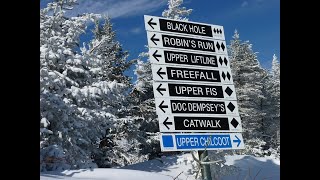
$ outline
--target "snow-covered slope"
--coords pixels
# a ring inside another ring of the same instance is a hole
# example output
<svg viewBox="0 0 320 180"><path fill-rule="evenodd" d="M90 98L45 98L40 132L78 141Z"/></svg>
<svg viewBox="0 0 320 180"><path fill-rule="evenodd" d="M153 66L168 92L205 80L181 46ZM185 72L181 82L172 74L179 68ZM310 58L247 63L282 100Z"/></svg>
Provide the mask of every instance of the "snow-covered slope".
<svg viewBox="0 0 320 180"><path fill-rule="evenodd" d="M236 155L232 156L226 156L226 165L232 165L236 166L240 168L240 172L234 175L230 176L226 176L221 179L223 180L247 179L249 180L253 179L260 180L258 179L275 180L279 180L280 178L280 160L272 157L256 157L245 155Z"/></svg>
<svg viewBox="0 0 320 180"><path fill-rule="evenodd" d="M40 180L51 180L56 179L75 180L83 179L92 180L171 180L175 178L178 180L196 180L188 171L191 167L191 164L187 162L192 159L190 154L185 154L183 155L166 157L124 167L119 169L109 168L99 168L91 170L73 170L60 172L40 173ZM240 172L233 175L223 177L222 180L251 179L263 179L276 180L280 179L280 161L271 157L259 158L246 155L236 155L232 156L226 156L226 165L234 165L240 168ZM181 159L185 159L185 161L181 161Z"/></svg>
<svg viewBox="0 0 320 180"><path fill-rule="evenodd" d="M130 180L141 180L145 179L156 180L166 180L173 179L167 176L155 173L143 171L123 169L100 168L95 168L97 169L89 170L74 170L70 171L56 172L44 173L40 175L40 179L43 180L63 179L70 180L80 180L78 179L87 180Z"/></svg>

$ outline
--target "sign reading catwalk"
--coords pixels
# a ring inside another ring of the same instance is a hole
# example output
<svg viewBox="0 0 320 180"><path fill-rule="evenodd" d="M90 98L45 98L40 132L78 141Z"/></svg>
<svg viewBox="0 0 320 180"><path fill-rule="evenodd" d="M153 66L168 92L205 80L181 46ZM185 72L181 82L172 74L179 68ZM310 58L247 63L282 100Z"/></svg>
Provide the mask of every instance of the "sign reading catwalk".
<svg viewBox="0 0 320 180"><path fill-rule="evenodd" d="M153 87L155 100L156 110L159 120L159 125L161 134L160 141L162 151L178 151L226 149L244 149L244 144L242 134L242 125L238 110L237 99L232 77L225 39L223 26L186 21L175 20L159 17L145 15L144 18L149 50L149 57L151 64L153 79Z"/></svg>

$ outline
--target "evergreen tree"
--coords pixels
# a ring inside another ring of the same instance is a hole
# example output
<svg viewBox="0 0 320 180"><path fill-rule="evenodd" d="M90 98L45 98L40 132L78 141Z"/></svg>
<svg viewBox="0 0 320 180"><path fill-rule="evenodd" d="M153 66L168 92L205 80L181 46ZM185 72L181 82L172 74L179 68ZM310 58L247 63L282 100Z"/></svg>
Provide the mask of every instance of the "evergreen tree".
<svg viewBox="0 0 320 180"><path fill-rule="evenodd" d="M269 140L271 147L276 148L279 146L280 142L280 65L278 59L275 54L274 56L273 54L272 66L271 73L270 71L268 82L267 80L268 98L270 106L268 114L268 120L267 124L266 133L269 138Z"/></svg>
<svg viewBox="0 0 320 180"><path fill-rule="evenodd" d="M64 17L65 9L70 9L75 2L71 0L48 3L46 8L40 10L40 114L41 118L40 123L40 170L55 170L61 168L69 168L94 167L89 154L95 143L96 137L91 135L89 128L91 122L83 118L80 110L74 102L74 88L78 88L87 84L90 79L88 71L84 65L85 61L75 50L79 42L79 36L86 31L86 22L90 19L96 16L87 14L78 17L70 18Z"/></svg>
<svg viewBox="0 0 320 180"><path fill-rule="evenodd" d="M182 3L183 5L183 0L168 0L168 9L164 10L162 13L162 15L163 17L178 20L188 20L187 16L191 15L192 9L186 9L186 7L181 7Z"/></svg>
<svg viewBox="0 0 320 180"><path fill-rule="evenodd" d="M246 141L246 145L251 147L255 146L259 148L266 143L262 139L265 131L264 126L265 128L266 118L267 100L265 96L266 87L265 82L268 77L267 71L262 68L259 63L256 53L253 53L252 46L248 41L244 42L240 41L238 32L235 29L235 33L229 47L229 54L230 62L234 84L236 89L237 99L239 109L239 113L242 121L244 138Z"/></svg>
<svg viewBox="0 0 320 180"><path fill-rule="evenodd" d="M100 25L98 20L95 21L95 27L93 31L94 35L94 39L91 41L90 46L91 47L89 52L91 55L98 56L97 58L101 61L101 64L94 66L94 68L101 68L97 76L96 80L105 80L112 81L117 80L115 81L123 83L129 85L132 78L124 75L123 73L135 62L133 61L127 61L128 53L127 51L123 51L120 43L115 40L115 33L112 29L112 25L111 22L110 17L105 17L103 26Z"/></svg>
<svg viewBox="0 0 320 180"><path fill-rule="evenodd" d="M125 76L124 73L134 62L133 60L127 61L128 52L122 52L122 48L119 42L115 40L115 33L112 29L112 25L109 17L105 17L104 25L101 25L97 19L95 23L95 27L93 31L94 35L94 39L88 44L89 48L83 48L82 51L87 58L92 58L95 63L90 69L96 82L95 84L107 84L111 82L117 85L121 85L125 91L121 91L117 92L117 99L106 99L103 101L99 102L101 107L112 107L109 109L105 109L115 115L111 122L112 126L108 126L105 136L101 140L99 146L99 151L95 152L94 158L99 167L105 167L122 166L139 162L145 160L145 156L140 154L140 150L139 133L141 133L139 130L140 124L136 122L136 119L130 117L130 105L129 90L132 85L129 77Z"/></svg>
<svg viewBox="0 0 320 180"><path fill-rule="evenodd" d="M128 135L119 135L127 130L119 130L126 126L127 118L121 113L126 111L126 99L130 85L130 79L122 74L129 67L132 62L126 62L127 53L122 51L120 43L114 40L114 34L111 30L111 25L108 18L104 27L96 33L96 38L89 43L88 47L85 45L78 50L80 41L79 36L86 32L86 23L90 20L96 22L100 17L99 15L89 14L68 18L64 16L64 9L71 9L75 1L70 0L48 3L46 8L40 10L40 131L40 170L56 170L56 169L96 167L96 163L102 162L101 164L109 163L114 165L113 160L117 159L115 151L116 147L111 149L106 160L101 160L101 153L104 153L103 144L106 137L112 136L114 145L120 144L123 146L120 149L124 152L128 151L125 143L120 142L114 143L118 137L127 140L129 145L133 143L129 141ZM118 133L119 137L114 135ZM134 127L130 130L134 131Z"/></svg>

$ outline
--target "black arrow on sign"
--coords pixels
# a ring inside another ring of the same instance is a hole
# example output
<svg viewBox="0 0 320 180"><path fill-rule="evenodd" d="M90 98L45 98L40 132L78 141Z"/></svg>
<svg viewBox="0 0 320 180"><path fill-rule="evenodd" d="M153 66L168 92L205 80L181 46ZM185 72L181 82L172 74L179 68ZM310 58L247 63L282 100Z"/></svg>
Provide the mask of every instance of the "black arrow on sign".
<svg viewBox="0 0 320 180"><path fill-rule="evenodd" d="M155 41L159 41L159 39L158 38L154 38L156 34L154 34L151 38L152 42L156 45L157 45Z"/></svg>
<svg viewBox="0 0 320 180"><path fill-rule="evenodd" d="M161 74L165 75L166 73L165 72L161 72L162 68L160 68L157 72L157 73L163 80L163 76L162 78Z"/></svg>
<svg viewBox="0 0 320 180"><path fill-rule="evenodd" d="M168 118L168 116L163 123L168 129L169 131L170 127L169 129L168 125L172 125L172 122L167 122Z"/></svg>
<svg viewBox="0 0 320 180"><path fill-rule="evenodd" d="M154 22L152 22L153 18L151 18L148 22L148 23L152 28L153 29L155 28L151 25L158 25Z"/></svg>
<svg viewBox="0 0 320 180"><path fill-rule="evenodd" d="M166 91L166 89L165 88L161 88L162 84L160 84L157 88L156 90L163 96L163 93L160 91Z"/></svg>
<svg viewBox="0 0 320 180"><path fill-rule="evenodd" d="M168 108L168 105L163 105L164 101L165 100L163 100L158 107L165 113L165 112L163 108Z"/></svg>
<svg viewBox="0 0 320 180"><path fill-rule="evenodd" d="M163 57L159 54L155 54L159 51L157 49L153 54L153 56L159 63L159 59L156 57Z"/></svg>

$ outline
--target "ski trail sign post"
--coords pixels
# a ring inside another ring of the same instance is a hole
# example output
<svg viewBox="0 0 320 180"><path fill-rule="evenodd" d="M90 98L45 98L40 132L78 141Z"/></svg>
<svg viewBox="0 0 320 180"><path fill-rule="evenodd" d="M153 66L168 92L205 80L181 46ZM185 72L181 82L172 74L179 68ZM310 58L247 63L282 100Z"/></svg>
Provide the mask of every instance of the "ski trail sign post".
<svg viewBox="0 0 320 180"><path fill-rule="evenodd" d="M179 151L231 149L244 149L244 144L242 134L242 125L238 110L235 88L233 82L224 34L224 28L221 26L187 21L176 20L165 18L145 15L144 19L149 51L149 58L151 63L156 110L159 120L161 151Z"/></svg>

